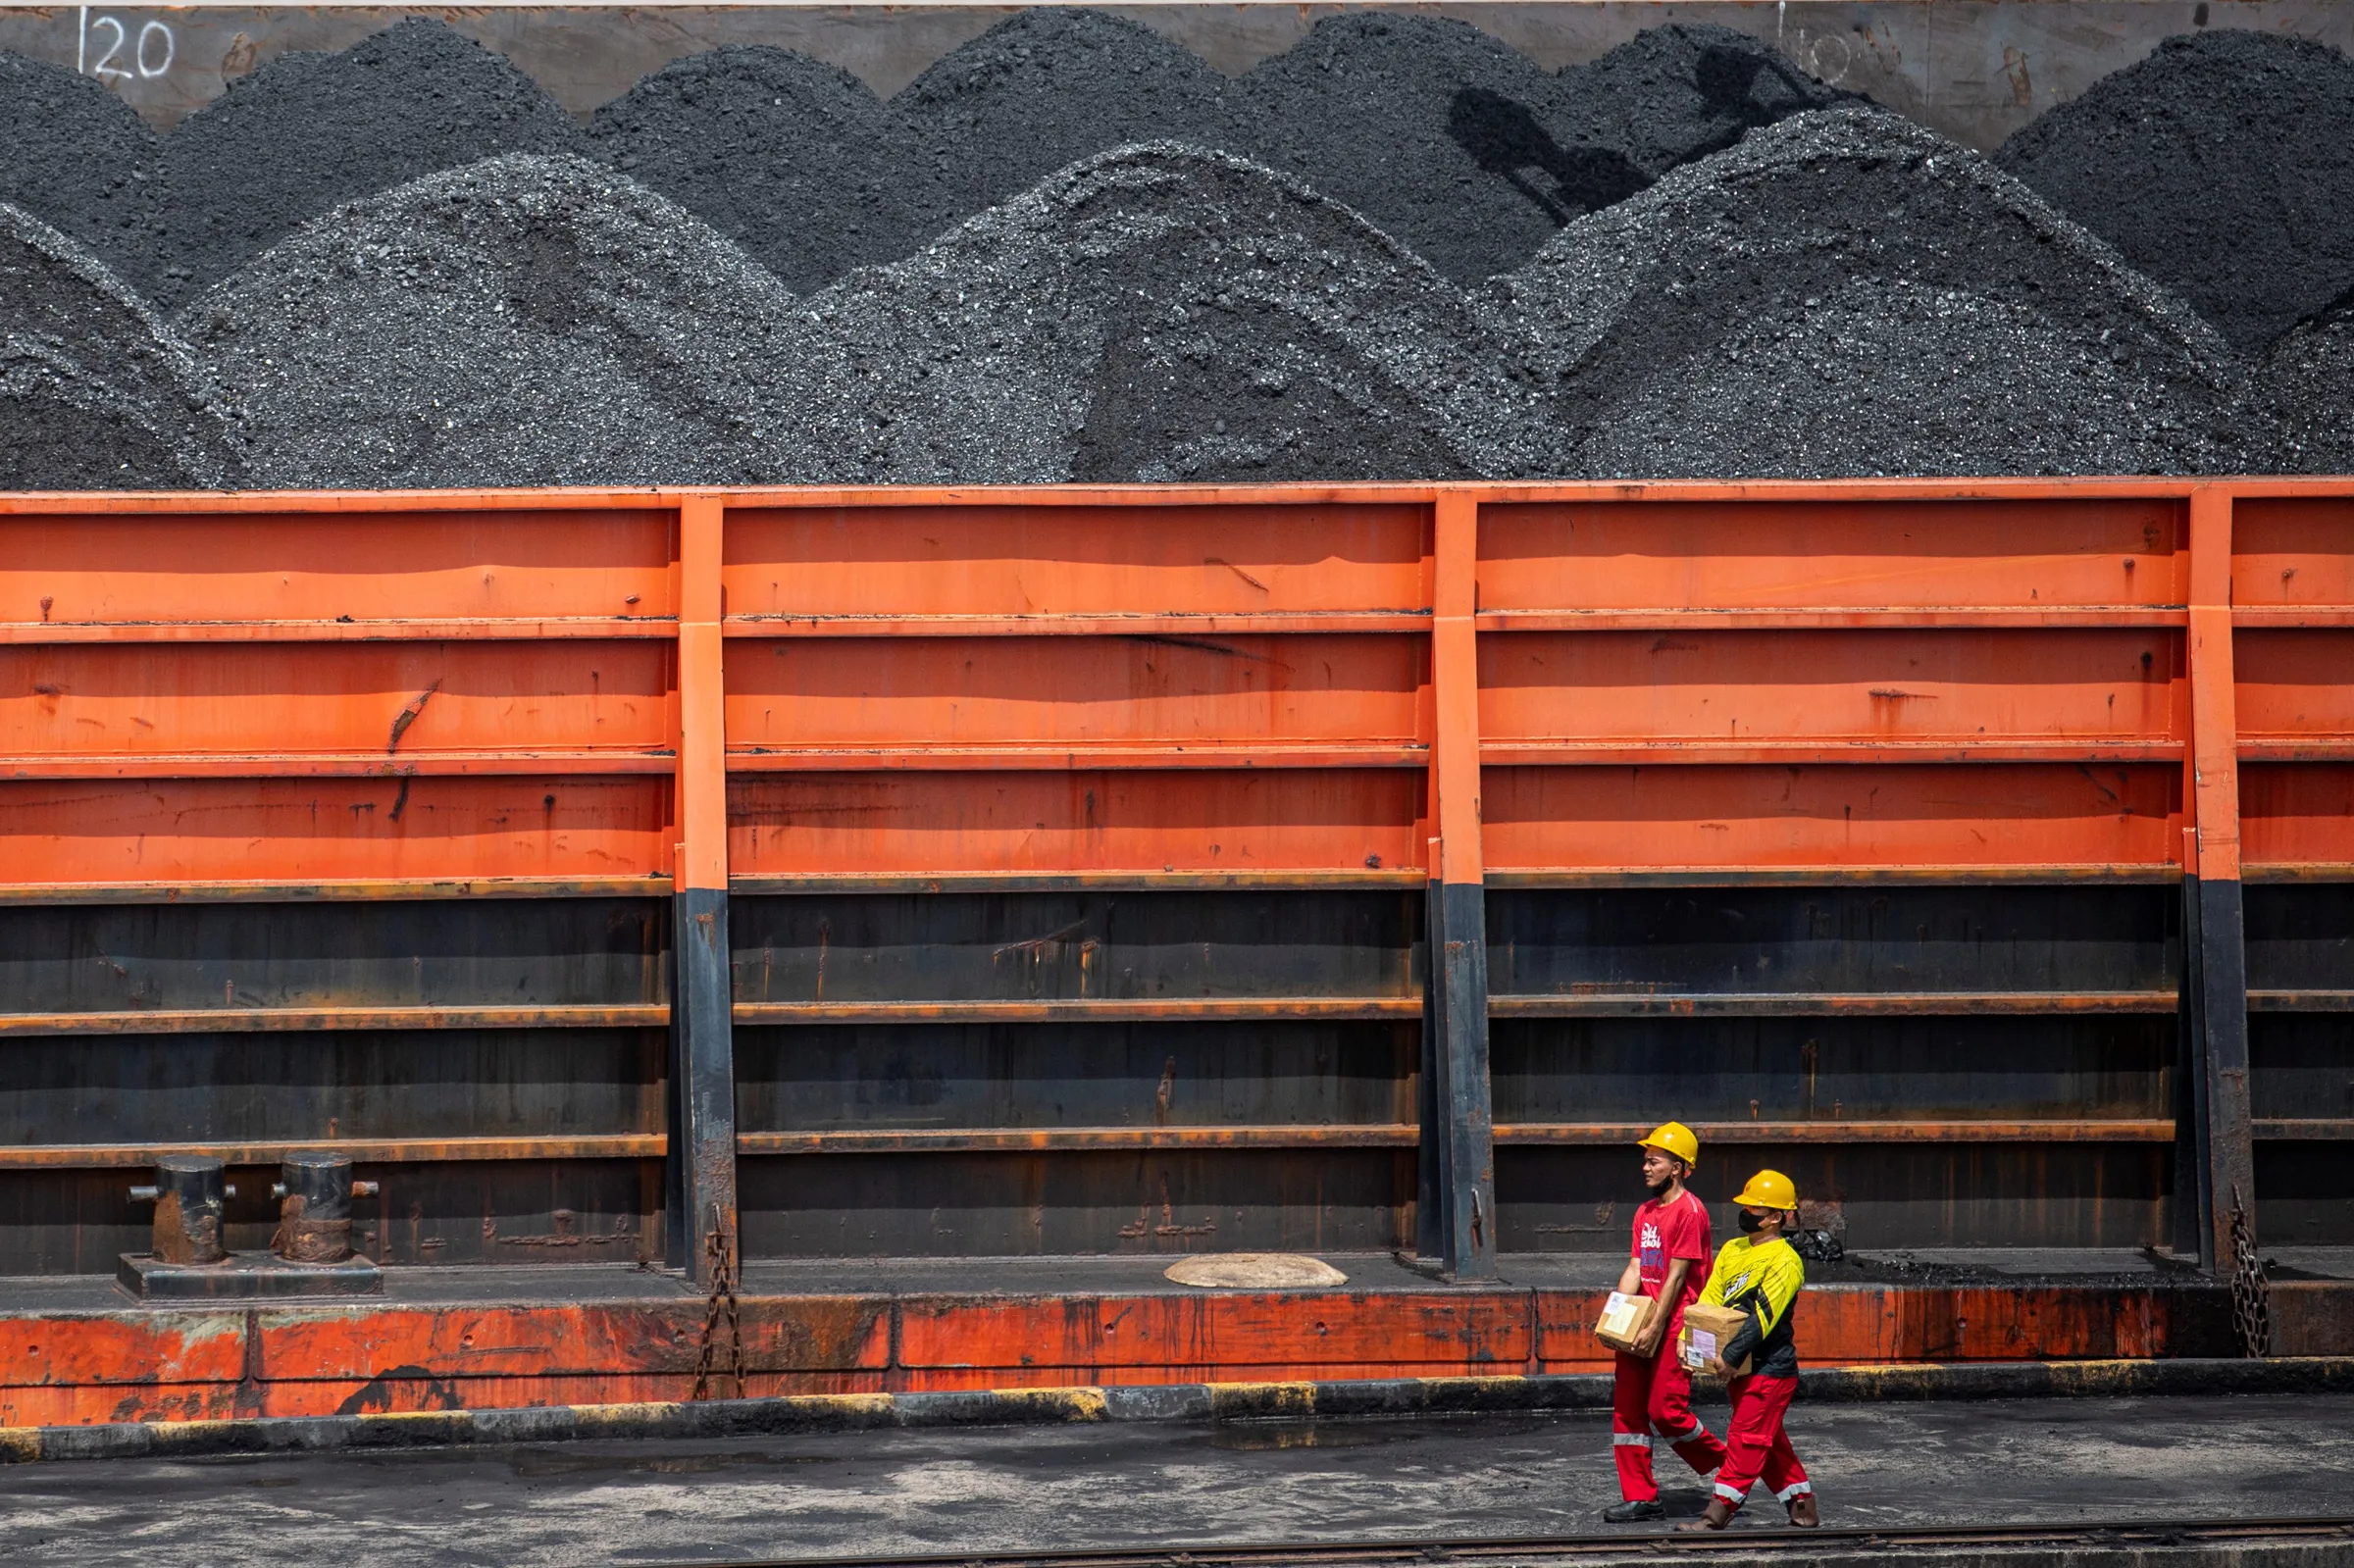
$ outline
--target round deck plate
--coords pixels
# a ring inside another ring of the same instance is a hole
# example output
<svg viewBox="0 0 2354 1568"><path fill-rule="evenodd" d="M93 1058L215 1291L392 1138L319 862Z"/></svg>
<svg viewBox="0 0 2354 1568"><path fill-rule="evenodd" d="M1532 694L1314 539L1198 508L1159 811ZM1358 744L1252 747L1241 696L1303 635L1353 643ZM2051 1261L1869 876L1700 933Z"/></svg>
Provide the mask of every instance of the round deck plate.
<svg viewBox="0 0 2354 1568"><path fill-rule="evenodd" d="M1179 1260L1164 1271L1165 1277L1176 1284L1200 1287L1233 1289L1297 1289L1334 1287L1347 1283L1347 1275L1319 1259L1300 1255L1265 1253L1231 1253L1191 1256Z"/></svg>

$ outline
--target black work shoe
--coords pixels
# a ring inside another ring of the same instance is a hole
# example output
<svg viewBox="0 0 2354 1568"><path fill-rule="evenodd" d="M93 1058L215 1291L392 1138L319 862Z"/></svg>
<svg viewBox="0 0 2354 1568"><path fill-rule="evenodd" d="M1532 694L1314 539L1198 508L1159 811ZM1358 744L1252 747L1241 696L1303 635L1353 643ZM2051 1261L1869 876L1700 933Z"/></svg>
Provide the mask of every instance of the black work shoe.
<svg viewBox="0 0 2354 1568"><path fill-rule="evenodd" d="M1661 1520L1664 1518L1664 1508L1656 1500L1627 1500L1606 1509L1602 1515L1606 1522L1616 1524Z"/></svg>

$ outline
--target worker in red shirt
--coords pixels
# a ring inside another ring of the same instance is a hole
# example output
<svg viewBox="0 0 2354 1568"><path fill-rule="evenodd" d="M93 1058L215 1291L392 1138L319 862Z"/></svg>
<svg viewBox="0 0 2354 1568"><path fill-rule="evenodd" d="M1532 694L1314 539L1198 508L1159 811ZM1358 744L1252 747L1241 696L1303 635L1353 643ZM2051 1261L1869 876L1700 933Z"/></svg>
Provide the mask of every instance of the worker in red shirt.
<svg viewBox="0 0 2354 1568"><path fill-rule="evenodd" d="M1673 1351L1685 1307L1698 1298L1708 1280L1712 1255L1710 1223L1705 1205L1684 1187L1697 1162L1697 1138L1687 1127L1670 1121L1641 1140L1643 1177L1652 1196L1638 1207L1633 1220L1631 1255L1616 1289L1659 1299L1634 1350L1616 1352L1612 1425L1614 1456L1624 1501L1604 1511L1606 1522L1625 1523L1663 1518L1653 1469L1653 1434L1665 1438L1694 1471L1705 1476L1723 1464L1727 1448L1692 1414L1690 1375Z"/></svg>

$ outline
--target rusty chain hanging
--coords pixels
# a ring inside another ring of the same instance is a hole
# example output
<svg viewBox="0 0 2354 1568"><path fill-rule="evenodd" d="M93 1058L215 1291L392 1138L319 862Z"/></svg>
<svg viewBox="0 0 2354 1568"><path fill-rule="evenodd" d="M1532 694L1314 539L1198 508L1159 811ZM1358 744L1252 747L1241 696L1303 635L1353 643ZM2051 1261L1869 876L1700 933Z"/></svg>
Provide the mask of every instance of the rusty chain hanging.
<svg viewBox="0 0 2354 1568"><path fill-rule="evenodd" d="M716 1205L711 1229L704 1241L711 1283L695 1380L690 1399L699 1402L710 1397L709 1388L717 1342L717 1333L723 1313L726 1320L733 1392L738 1399L745 1396L736 1273L736 1252Z"/></svg>
<svg viewBox="0 0 2354 1568"><path fill-rule="evenodd" d="M2269 1285L2237 1185L2233 1185L2230 1227L2234 1258L2231 1296L2234 1326L2243 1355L2254 1359L2271 1355L2271 1331L2269 1313Z"/></svg>

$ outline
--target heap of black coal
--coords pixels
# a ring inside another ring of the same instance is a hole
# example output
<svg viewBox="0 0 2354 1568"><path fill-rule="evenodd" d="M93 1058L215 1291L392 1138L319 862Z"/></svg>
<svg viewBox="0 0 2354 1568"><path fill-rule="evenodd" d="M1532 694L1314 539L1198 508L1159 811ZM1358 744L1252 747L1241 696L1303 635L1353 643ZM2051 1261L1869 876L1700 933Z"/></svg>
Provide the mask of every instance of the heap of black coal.
<svg viewBox="0 0 2354 1568"><path fill-rule="evenodd" d="M628 178L578 158L514 154L437 175L345 206L305 228L195 301L182 320L246 412L258 481L270 486L457 487L514 484L747 482L776 476L763 455L779 445L769 378L803 358L793 296L722 235Z"/></svg>
<svg viewBox="0 0 2354 1568"><path fill-rule="evenodd" d="M1995 160L2121 252L2128 262L2182 296L2243 352L2254 353L2354 285L2354 60L2328 45L2274 33L2221 29L2169 38L2145 61L2103 77L2077 98L2049 111L2012 136Z"/></svg>
<svg viewBox="0 0 2354 1568"><path fill-rule="evenodd" d="M1460 295L1428 266L1346 208L1240 158L1164 143L1122 149L1077 164L903 262L849 278L811 300L822 349L802 379L801 411L791 423L805 433L811 477L865 482L1039 482L1071 480L1197 481L1464 476L1510 467L1510 444L1528 422L1477 342L1477 329Z"/></svg>
<svg viewBox="0 0 2354 1568"><path fill-rule="evenodd" d="M337 54L285 54L230 84L223 96L191 115L163 140L153 241L143 281L167 307L224 277L300 226L343 203L504 152L578 152L586 146L582 127L531 77L440 23L411 18Z"/></svg>
<svg viewBox="0 0 2354 1568"><path fill-rule="evenodd" d="M2238 468L2250 443L2237 369L2224 341L2191 312L1986 160L1905 120L1873 109L1809 112L1751 133L1733 148L1674 172L1638 196L1569 226L1532 264L1491 289L1488 316L1510 365L1547 397L1558 471L1596 477L2202 473Z"/></svg>
<svg viewBox="0 0 2354 1568"><path fill-rule="evenodd" d="M0 199L49 225L114 267L138 259L151 247L147 231L153 214L149 189L159 140L142 120L96 79L59 66L0 51Z"/></svg>
<svg viewBox="0 0 2354 1568"><path fill-rule="evenodd" d="M11 205L0 204L0 489L177 489L227 487L244 482L235 414L187 347L101 263L64 234Z"/></svg>

